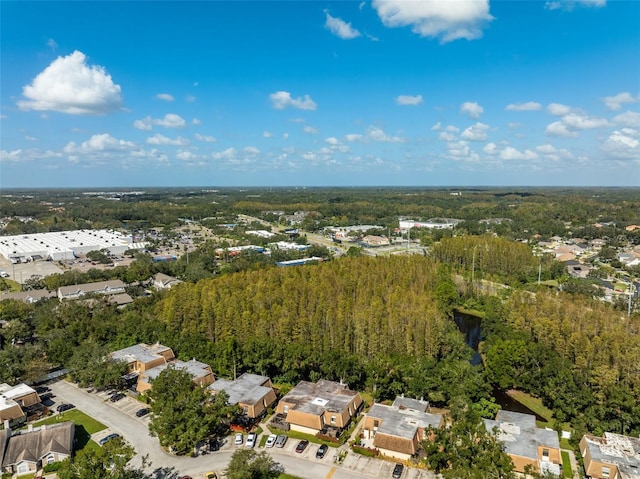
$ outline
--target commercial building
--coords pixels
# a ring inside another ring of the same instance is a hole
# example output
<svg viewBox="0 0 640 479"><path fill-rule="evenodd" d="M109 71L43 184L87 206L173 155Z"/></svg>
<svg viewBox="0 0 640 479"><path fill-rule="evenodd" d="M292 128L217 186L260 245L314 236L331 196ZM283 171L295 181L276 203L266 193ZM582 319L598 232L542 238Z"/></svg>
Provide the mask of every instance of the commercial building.
<svg viewBox="0 0 640 479"><path fill-rule="evenodd" d="M130 249L141 250L147 247L145 243L134 242L132 237L113 230L76 230L68 231L17 235L0 237L0 254L12 262L16 263L50 259L54 261L74 259L91 251L104 250L111 254L121 254Z"/></svg>

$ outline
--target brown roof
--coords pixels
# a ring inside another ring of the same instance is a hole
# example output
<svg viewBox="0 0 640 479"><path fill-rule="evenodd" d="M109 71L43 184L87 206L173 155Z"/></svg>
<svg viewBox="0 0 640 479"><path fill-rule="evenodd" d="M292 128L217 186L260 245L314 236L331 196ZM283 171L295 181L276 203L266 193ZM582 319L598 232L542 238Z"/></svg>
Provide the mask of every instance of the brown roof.
<svg viewBox="0 0 640 479"><path fill-rule="evenodd" d="M2 463L2 467L11 466L23 461L33 462L37 462L52 451L60 454L71 455L73 445L74 431L74 423L70 421L63 423L45 426L37 430L31 431L23 431L17 434L10 436Z"/></svg>

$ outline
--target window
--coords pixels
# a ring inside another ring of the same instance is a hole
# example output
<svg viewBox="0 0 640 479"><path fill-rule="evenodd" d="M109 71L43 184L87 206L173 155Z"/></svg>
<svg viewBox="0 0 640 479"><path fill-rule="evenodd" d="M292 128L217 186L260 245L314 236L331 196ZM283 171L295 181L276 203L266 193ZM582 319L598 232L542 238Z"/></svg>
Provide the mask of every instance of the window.
<svg viewBox="0 0 640 479"><path fill-rule="evenodd" d="M548 448L544 448L542 454L542 460L545 461L549 461L549 450Z"/></svg>
<svg viewBox="0 0 640 479"><path fill-rule="evenodd" d="M380 424L379 420L374 420L373 422L373 426L374 428L378 428Z"/></svg>
<svg viewBox="0 0 640 479"><path fill-rule="evenodd" d="M333 415L331 417L331 424L335 424L336 422L336 417L337 416Z"/></svg>
<svg viewBox="0 0 640 479"><path fill-rule="evenodd" d="M610 468L606 466L603 466L602 469L602 476L604 479L608 479L610 476Z"/></svg>
<svg viewBox="0 0 640 479"><path fill-rule="evenodd" d="M288 409L289 409L288 405L284 405L283 408L283 413L287 414L288 413Z"/></svg>

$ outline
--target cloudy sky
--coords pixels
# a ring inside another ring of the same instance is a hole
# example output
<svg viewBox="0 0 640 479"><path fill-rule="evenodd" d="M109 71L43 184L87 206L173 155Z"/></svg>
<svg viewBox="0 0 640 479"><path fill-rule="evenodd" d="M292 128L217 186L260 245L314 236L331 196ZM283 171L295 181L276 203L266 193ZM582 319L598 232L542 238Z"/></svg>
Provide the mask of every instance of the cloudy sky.
<svg viewBox="0 0 640 479"><path fill-rule="evenodd" d="M640 0L499 0L374 0L369 2L345 1L47 2L1 1L0 187L209 186L337 186L366 185L465 186L558 185L581 186L640 186Z"/></svg>

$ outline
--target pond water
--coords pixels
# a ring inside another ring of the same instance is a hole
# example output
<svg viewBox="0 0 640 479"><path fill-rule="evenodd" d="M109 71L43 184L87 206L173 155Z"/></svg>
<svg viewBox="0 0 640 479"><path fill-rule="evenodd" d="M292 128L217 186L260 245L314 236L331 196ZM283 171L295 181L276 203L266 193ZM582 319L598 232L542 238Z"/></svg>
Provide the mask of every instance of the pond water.
<svg viewBox="0 0 640 479"><path fill-rule="evenodd" d="M479 344L482 339L482 321L480 317L458 312L454 312L454 320L458 328L465 336L465 343L474 350L474 354L470 361L473 366L482 364L481 356L478 351ZM495 389L492 394L496 401L504 410L535 415L534 412L508 395L505 391ZM545 419L537 415L536 420L544 421Z"/></svg>
<svg viewBox="0 0 640 479"><path fill-rule="evenodd" d="M481 318L479 317L458 312L454 312L454 320L458 328L465 336L465 343L474 350L474 354L470 361L472 365L477 365L481 364L481 358L478 352L478 347L482 337Z"/></svg>

